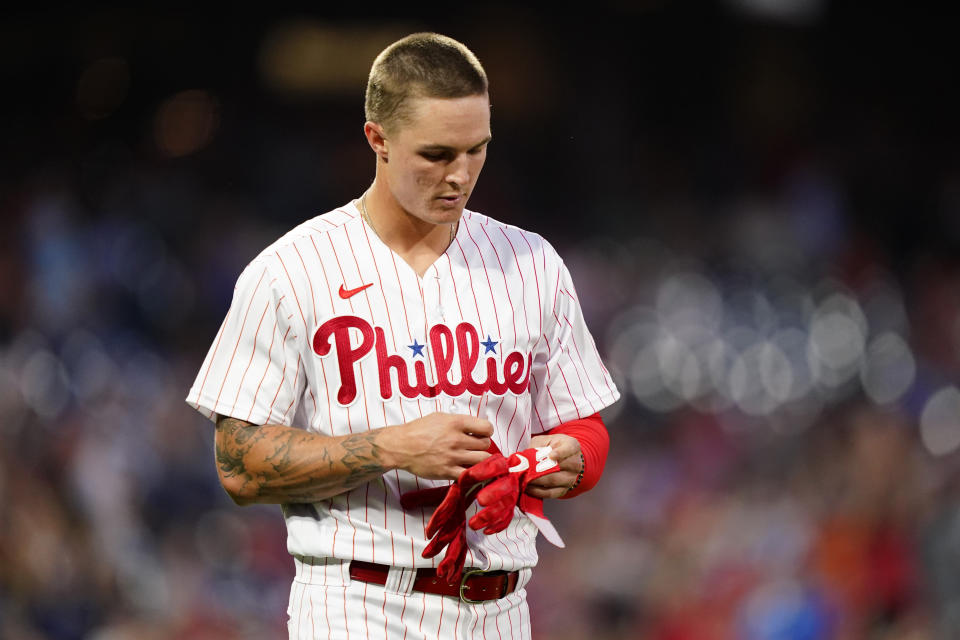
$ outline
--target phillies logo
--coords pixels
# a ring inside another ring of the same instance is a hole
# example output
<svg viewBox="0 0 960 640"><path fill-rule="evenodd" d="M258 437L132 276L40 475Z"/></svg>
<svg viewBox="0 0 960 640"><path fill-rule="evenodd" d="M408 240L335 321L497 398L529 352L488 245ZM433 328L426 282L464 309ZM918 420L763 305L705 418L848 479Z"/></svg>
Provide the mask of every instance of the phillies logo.
<svg viewBox="0 0 960 640"><path fill-rule="evenodd" d="M466 392L478 396L488 392L499 396L509 391L518 396L528 388L532 355L525 356L519 351L510 352L503 360L502 369L496 357L486 357L486 378L482 381L474 379L474 371L480 358L481 341L476 329L466 322L457 325L454 331L442 323L431 327L428 337L437 374L437 384L428 384L424 359L413 362L414 382L410 381L407 363L401 356L387 353L385 331L380 327L373 327L368 321L356 316L338 316L322 324L313 337L313 350L321 357L327 356L332 349L336 348L341 384L336 397L342 406L349 406L357 398L356 363L375 350L379 373L380 396L385 400L390 399L394 393L391 369L396 371L400 395L409 398L423 397L431 398L443 393L456 397ZM350 329L358 330L361 336L359 344L353 344ZM459 370L459 381L453 382L450 373Z"/></svg>

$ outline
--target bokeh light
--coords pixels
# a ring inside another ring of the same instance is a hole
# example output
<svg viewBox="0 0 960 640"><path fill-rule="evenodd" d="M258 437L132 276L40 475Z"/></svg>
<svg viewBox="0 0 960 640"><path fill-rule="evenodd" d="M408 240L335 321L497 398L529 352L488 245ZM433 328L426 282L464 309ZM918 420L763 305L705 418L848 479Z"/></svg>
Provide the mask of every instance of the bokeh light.
<svg viewBox="0 0 960 640"><path fill-rule="evenodd" d="M219 125L219 103L213 95L203 90L188 90L176 94L165 101L157 111L154 128L156 145L162 154L175 158L190 155L202 149L210 143Z"/></svg>
<svg viewBox="0 0 960 640"><path fill-rule="evenodd" d="M98 59L89 65L82 73L78 81L76 95L77 105L82 115L89 120L99 120L112 114L126 99L131 80L129 65L124 58L111 57Z"/></svg>
<svg viewBox="0 0 960 640"><path fill-rule="evenodd" d="M960 391L957 387L951 386L939 390L927 400L920 417L920 433L924 444L930 453L940 456L945 455L957 450L960 445Z"/></svg>

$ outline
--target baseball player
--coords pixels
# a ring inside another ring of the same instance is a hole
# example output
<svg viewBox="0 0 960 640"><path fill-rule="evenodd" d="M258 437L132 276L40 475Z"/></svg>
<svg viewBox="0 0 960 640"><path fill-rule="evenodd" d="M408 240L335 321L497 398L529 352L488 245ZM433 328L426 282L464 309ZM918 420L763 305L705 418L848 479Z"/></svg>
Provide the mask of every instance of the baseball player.
<svg viewBox="0 0 960 640"><path fill-rule="evenodd" d="M357 200L300 224L263 251L240 274L230 308L187 397L187 403L216 421L216 463L223 487L237 504L280 503L296 570L288 607L290 638L530 638L530 621L524 590L535 562L541 499L573 497L591 488L600 477L609 444L598 411L620 397L586 328L570 276L560 257L542 237L465 209L483 165L491 135L487 77L477 58L461 43L439 34L419 33L392 43L374 61L367 86L365 136L376 157L376 179ZM409 501L434 490L451 497L456 486L460 501ZM452 541L444 552L436 542L448 532Z"/></svg>

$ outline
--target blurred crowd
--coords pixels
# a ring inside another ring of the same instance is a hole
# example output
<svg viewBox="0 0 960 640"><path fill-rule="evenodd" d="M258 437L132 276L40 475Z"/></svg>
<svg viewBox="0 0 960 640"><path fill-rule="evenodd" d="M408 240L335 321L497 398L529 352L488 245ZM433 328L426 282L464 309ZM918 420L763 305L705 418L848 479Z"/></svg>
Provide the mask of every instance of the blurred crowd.
<svg viewBox="0 0 960 640"><path fill-rule="evenodd" d="M405 20L367 32L304 18L267 21L266 33L250 18L221 52L199 38L215 28L215 15L189 23L169 14L150 20L123 14L9 21L4 71L8 77L48 88L46 101L5 106L0 212L0 638L70 640L281 638L293 568L278 507L234 507L216 482L211 425L183 400L230 301L235 279L248 260L294 223L360 195L373 169L360 134L362 88L346 63L296 69L288 52L350 53L367 65L379 46L414 28L446 29L475 49L491 76L495 140L471 208L540 232L556 245L570 266L585 315L624 399L604 412L613 442L604 478L592 494L547 506L568 548L545 546L529 590L535 638L614 640L942 640L960 637L960 184L954 106L936 32L924 21L891 22L851 43L843 13L801 1L790 22L726 12L720 31L667 9L629 12L592 30L568 18L557 33L541 30L531 15L481 15L470 28ZM14 64L9 58L16 43L50 42L73 33L60 58ZM894 55L878 45L892 32L910 41ZM579 25L592 54L563 36ZM497 44L517 34L512 54ZM257 62L232 54L259 50Z"/></svg>

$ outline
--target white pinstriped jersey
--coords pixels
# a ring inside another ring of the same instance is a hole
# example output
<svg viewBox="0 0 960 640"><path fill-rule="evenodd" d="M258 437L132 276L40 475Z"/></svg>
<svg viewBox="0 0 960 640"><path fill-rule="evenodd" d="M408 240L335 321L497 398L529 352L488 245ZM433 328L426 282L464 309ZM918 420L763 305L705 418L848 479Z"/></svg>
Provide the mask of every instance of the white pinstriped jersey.
<svg viewBox="0 0 960 640"><path fill-rule="evenodd" d="M221 414L260 424L281 424L339 436L406 422L436 411L467 413L488 419L494 426L493 440L505 455L528 447L530 437L569 420L593 414L620 397L602 362L584 321L568 270L551 246L539 236L465 209L453 243L422 277L377 238L352 203L301 224L267 248L248 265L238 280L232 305L187 397L187 403L210 417ZM436 566L443 557L421 558L430 509L402 510L400 494L448 482L423 479L397 469L353 490L313 504L284 505L289 551L298 556L363 560L397 566ZM468 530L467 567L512 570L536 565L536 527L520 511L506 531L490 536Z"/></svg>

